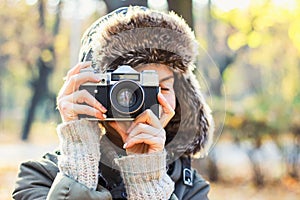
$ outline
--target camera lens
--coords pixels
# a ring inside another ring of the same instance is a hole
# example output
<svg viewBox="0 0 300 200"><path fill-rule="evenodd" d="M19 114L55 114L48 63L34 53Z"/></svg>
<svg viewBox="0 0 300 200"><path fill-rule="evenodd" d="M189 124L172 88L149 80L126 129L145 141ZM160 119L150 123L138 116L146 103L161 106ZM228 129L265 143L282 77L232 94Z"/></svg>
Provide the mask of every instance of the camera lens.
<svg viewBox="0 0 300 200"><path fill-rule="evenodd" d="M134 92L135 91L133 91L129 88L124 88L120 90L117 95L117 100L118 104L120 104L122 106L126 107L130 107L134 105L136 101L136 96Z"/></svg>
<svg viewBox="0 0 300 200"><path fill-rule="evenodd" d="M113 86L110 91L110 99L112 107L118 112L124 115L128 115L132 114L136 112L141 108L144 103L144 91L140 84L134 81L130 80L124 80L118 82L114 85Z"/></svg>

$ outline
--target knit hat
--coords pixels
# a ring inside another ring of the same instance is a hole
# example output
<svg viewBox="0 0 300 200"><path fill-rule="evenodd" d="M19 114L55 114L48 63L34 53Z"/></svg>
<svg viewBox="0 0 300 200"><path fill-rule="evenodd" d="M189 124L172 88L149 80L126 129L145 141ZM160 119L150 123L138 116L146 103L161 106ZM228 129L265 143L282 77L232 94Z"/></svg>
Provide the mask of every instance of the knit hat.
<svg viewBox="0 0 300 200"><path fill-rule="evenodd" d="M193 73L195 67L194 63L198 53L196 40L193 32L183 19L173 12L165 13L155 11L142 7L126 7L117 10L97 20L88 28L83 36L79 57L80 61L93 61L92 66L100 72L105 72L109 69L115 69L120 65L124 64L129 65L133 68L144 63L157 63L166 65L170 67L174 73L174 88L177 102L176 103L175 115L165 129L167 133L166 149L170 153L179 155L185 153L185 154L206 153L211 145L213 137L214 125L210 109L206 103L200 91L200 87Z"/></svg>

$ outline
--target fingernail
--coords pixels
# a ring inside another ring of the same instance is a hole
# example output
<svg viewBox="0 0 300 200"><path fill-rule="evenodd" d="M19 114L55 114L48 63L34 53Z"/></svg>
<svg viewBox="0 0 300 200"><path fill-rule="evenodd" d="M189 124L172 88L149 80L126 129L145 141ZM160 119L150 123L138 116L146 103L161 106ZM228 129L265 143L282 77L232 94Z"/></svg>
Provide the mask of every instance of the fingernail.
<svg viewBox="0 0 300 200"><path fill-rule="evenodd" d="M102 119L103 118L103 114L101 112L97 112L96 115L97 118Z"/></svg>
<svg viewBox="0 0 300 200"><path fill-rule="evenodd" d="M102 112L105 112L103 113L107 112L107 109L103 106L101 106L102 110Z"/></svg>
<svg viewBox="0 0 300 200"><path fill-rule="evenodd" d="M125 150L128 144L126 143L124 143L123 147Z"/></svg>
<svg viewBox="0 0 300 200"><path fill-rule="evenodd" d="M105 120L107 117L107 116L108 115L104 114L102 115Z"/></svg>
<svg viewBox="0 0 300 200"><path fill-rule="evenodd" d="M96 103L96 108L98 109L103 113L107 112L107 110L98 100Z"/></svg>

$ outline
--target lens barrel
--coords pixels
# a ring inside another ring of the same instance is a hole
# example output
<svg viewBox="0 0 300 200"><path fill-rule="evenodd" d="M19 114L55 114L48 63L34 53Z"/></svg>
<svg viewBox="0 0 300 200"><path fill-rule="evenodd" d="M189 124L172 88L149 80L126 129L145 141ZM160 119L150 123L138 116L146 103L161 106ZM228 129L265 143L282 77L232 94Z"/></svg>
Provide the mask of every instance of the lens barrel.
<svg viewBox="0 0 300 200"><path fill-rule="evenodd" d="M111 106L118 112L124 115L130 115L135 113L139 111L143 105L144 103L144 91L140 84L134 81L130 80L123 80L118 82L113 85L110 91L110 96Z"/></svg>

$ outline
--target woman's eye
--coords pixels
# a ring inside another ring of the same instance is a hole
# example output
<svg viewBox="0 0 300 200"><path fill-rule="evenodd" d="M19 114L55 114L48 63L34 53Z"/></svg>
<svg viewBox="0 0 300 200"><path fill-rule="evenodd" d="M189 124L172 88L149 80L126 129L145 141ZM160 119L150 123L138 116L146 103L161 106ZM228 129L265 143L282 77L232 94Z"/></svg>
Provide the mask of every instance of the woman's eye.
<svg viewBox="0 0 300 200"><path fill-rule="evenodd" d="M161 88L162 91L170 91L170 89L168 88Z"/></svg>

